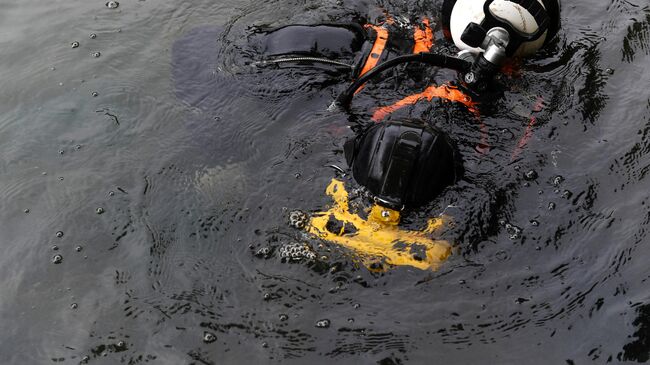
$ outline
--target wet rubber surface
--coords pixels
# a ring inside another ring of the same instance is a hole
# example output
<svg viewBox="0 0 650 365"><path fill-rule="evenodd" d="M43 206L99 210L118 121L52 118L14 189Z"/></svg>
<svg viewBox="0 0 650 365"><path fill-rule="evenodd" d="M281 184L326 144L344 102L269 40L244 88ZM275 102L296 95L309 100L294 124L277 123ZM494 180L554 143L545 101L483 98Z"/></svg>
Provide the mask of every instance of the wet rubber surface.
<svg viewBox="0 0 650 365"><path fill-rule="evenodd" d="M405 214L404 227L417 230L452 203L457 224L447 232L455 251L435 272L403 267L374 274L343 248L313 239L289 224L290 211L325 211L331 202L324 189L337 176L353 190L354 182L328 165L346 167L341 145L350 134L345 113L326 109L346 85L345 78L312 69L252 70L244 61L256 57L244 38L259 27L349 21L357 14L373 21L383 16L379 5L392 14L435 16L435 1L422 8L414 2L247 1L112 1L5 1L0 17L0 218L0 364L150 364L331 363L403 364L444 363L563 364L645 362L650 358L649 226L650 116L649 76L650 52L650 7L642 1L579 1L563 5L560 37L550 50L525 64L518 78L501 80L507 87L485 120L490 150L485 156L476 151L482 137L478 127L459 111L433 103L405 111L436 123L456 139L465 160L466 178L429 205ZM426 81L390 75L382 85L372 85L354 101L355 113L368 117L370 107L392 103ZM544 101L527 144L519 152L516 145L530 123L531 110L540 95ZM444 82L451 74L441 71L429 81Z"/></svg>

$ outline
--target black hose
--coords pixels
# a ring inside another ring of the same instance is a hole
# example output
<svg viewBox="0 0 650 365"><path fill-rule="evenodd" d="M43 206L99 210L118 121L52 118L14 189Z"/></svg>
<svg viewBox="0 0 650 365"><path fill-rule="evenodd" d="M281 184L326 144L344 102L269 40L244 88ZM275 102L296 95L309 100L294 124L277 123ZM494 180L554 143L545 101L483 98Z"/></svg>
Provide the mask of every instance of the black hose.
<svg viewBox="0 0 650 365"><path fill-rule="evenodd" d="M469 71L472 64L465 60L458 58L439 54L422 52L422 53L400 56L394 58L380 64L356 80L337 98L337 104L346 110L349 109L352 99L359 88L376 75L388 69L393 68L400 64L412 62L418 62L442 68L446 68L462 72Z"/></svg>

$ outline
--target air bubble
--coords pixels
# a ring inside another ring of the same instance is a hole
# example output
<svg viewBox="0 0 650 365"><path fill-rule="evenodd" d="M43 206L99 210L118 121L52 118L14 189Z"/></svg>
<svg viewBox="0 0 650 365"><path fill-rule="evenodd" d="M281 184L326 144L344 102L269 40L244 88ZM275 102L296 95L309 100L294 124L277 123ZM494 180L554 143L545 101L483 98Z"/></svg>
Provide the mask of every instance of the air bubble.
<svg viewBox="0 0 650 365"><path fill-rule="evenodd" d="M330 320L326 319L320 319L322 320L318 320L315 325L316 328L329 328L330 326Z"/></svg>
<svg viewBox="0 0 650 365"><path fill-rule="evenodd" d="M270 257L272 253L272 249L270 247L266 246L265 247L261 247L260 249L256 251L255 256L262 258L266 258L265 259Z"/></svg>
<svg viewBox="0 0 650 365"><path fill-rule="evenodd" d="M295 228L299 229L303 229L306 225L308 222L309 218L307 214L299 210L294 210L296 211L291 211L289 214L289 225Z"/></svg>
<svg viewBox="0 0 650 365"><path fill-rule="evenodd" d="M203 337L203 342L206 343L211 343L217 340L217 336L210 332L204 332Z"/></svg>
<svg viewBox="0 0 650 365"><path fill-rule="evenodd" d="M525 179L529 180L533 180L537 179L538 175L536 171L534 170L528 170L524 175Z"/></svg>
<svg viewBox="0 0 650 365"><path fill-rule="evenodd" d="M57 264L58 264L62 263L63 259L63 256L59 254L55 255L54 255L52 259L52 263Z"/></svg>
<svg viewBox="0 0 650 365"><path fill-rule="evenodd" d="M505 229L506 227L506 232L508 233L511 240L513 240L517 239L521 237L521 229L518 227L514 225L510 224L506 224Z"/></svg>
<svg viewBox="0 0 650 365"><path fill-rule="evenodd" d="M303 243L293 242L294 243L289 243L282 246L278 249L279 258L284 261L295 262L303 260L314 260L316 257L316 255L313 251L307 244Z"/></svg>

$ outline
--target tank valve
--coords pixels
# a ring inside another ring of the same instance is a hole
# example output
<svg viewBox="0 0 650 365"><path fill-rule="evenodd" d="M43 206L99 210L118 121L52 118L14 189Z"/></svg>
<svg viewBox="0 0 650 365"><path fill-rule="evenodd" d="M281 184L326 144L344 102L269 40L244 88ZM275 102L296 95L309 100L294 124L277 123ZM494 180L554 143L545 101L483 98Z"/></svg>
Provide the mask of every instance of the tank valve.
<svg viewBox="0 0 650 365"><path fill-rule="evenodd" d="M473 63L470 71L465 74L464 81L468 84L480 88L484 87L487 82L496 74L507 59L506 49L510 40L508 31L502 28L498 27L493 28L486 32L482 30L481 26L475 23L471 23L463 34L465 42L472 45L477 48L486 50L474 56ZM465 50L459 53L458 57L466 59L474 54L471 51Z"/></svg>

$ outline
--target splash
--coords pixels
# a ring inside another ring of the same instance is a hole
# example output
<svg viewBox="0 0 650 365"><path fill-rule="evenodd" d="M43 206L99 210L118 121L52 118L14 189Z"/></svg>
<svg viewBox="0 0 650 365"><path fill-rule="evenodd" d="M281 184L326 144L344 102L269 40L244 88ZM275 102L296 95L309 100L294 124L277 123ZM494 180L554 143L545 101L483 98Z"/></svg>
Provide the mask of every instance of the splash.
<svg viewBox="0 0 650 365"><path fill-rule="evenodd" d="M364 264L371 270L377 270L383 268L377 263L384 263L390 266L410 266L424 270L435 270L451 253L451 245L446 241L432 238L443 229L448 218L444 216L430 219L426 228L420 231L403 230L399 226L400 212L375 205L371 208L367 219L349 211L348 193L345 189L343 182L333 179L326 189L326 193L333 198L334 204L329 210L313 214L306 229L310 233L324 240L336 243L354 251L360 256Z"/></svg>

